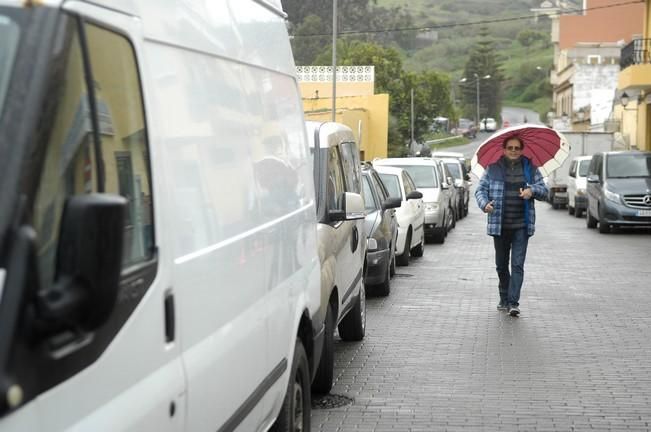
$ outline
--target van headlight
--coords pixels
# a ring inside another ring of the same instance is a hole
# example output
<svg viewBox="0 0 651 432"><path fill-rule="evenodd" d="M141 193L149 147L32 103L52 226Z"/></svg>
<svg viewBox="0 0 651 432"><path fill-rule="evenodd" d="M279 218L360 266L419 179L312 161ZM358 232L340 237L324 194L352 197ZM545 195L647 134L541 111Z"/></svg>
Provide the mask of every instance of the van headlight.
<svg viewBox="0 0 651 432"><path fill-rule="evenodd" d="M425 203L425 211L427 212L431 212L438 211L439 207L439 204L437 203L432 202L429 202Z"/></svg>
<svg viewBox="0 0 651 432"><path fill-rule="evenodd" d="M621 201L621 198L619 194L613 192L608 190L609 189L604 189L605 198L613 202L618 203Z"/></svg>

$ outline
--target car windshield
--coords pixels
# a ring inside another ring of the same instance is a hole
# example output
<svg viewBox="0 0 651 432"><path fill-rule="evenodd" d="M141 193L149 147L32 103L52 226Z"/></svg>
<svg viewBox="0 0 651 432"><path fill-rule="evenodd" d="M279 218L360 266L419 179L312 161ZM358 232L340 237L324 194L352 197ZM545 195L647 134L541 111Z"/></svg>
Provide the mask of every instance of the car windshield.
<svg viewBox="0 0 651 432"><path fill-rule="evenodd" d="M460 165L456 163L446 163L446 165L449 171L455 180L456 179L462 179L462 175Z"/></svg>
<svg viewBox="0 0 651 432"><path fill-rule="evenodd" d="M438 183L434 167L425 165L414 165L412 166L400 166L404 169L409 173L413 180L417 188L433 188L438 187Z"/></svg>
<svg viewBox="0 0 651 432"><path fill-rule="evenodd" d="M578 175L581 177L585 177L587 176L590 163L590 160L584 160L579 162Z"/></svg>
<svg viewBox="0 0 651 432"><path fill-rule="evenodd" d="M362 188L362 194L364 199L366 212L370 212L375 211L377 208L375 200L372 192L369 178L367 175L363 175Z"/></svg>
<svg viewBox="0 0 651 432"><path fill-rule="evenodd" d="M6 94L18 44L20 30L17 24L8 16L3 14L0 8L0 59L3 59L0 63L0 117L4 110Z"/></svg>
<svg viewBox="0 0 651 432"><path fill-rule="evenodd" d="M388 191L390 197L394 197L402 199L402 195L400 186L398 176L391 174L386 174L380 173L380 177L385 186Z"/></svg>
<svg viewBox="0 0 651 432"><path fill-rule="evenodd" d="M651 177L651 153L625 154L617 154L609 155L607 161L607 170L606 172L607 178L619 178L642 177Z"/></svg>

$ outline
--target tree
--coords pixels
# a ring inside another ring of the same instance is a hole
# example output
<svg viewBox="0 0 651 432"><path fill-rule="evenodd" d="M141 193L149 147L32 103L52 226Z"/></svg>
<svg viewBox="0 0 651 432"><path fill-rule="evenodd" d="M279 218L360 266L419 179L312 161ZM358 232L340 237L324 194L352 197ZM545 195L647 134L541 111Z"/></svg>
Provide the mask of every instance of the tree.
<svg viewBox="0 0 651 432"><path fill-rule="evenodd" d="M327 27L321 18L316 15L308 15L296 28L294 32L295 36L291 41L295 64L300 65L310 65L314 63L315 58L323 49L329 45L331 38L327 36L310 36L316 34L325 34L327 31Z"/></svg>
<svg viewBox="0 0 651 432"><path fill-rule="evenodd" d="M480 114L480 118L487 117L500 118L501 108L502 91L501 84L503 80L503 74L500 68L501 63L494 48L494 42L490 38L487 28L483 27L480 33L480 39L475 47L471 51L469 58L465 66L464 75L467 79L463 88L464 113L470 117L475 117L477 88L475 79L479 79L480 106L479 108ZM485 75L490 75L490 79L483 79Z"/></svg>

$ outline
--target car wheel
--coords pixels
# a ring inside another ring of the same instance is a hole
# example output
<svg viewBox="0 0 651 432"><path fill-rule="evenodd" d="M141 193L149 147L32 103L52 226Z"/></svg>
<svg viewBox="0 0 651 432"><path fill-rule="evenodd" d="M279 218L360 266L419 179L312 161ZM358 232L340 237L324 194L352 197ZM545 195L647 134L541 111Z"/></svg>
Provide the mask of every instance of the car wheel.
<svg viewBox="0 0 651 432"><path fill-rule="evenodd" d="M409 232L406 239L405 243L404 252L400 255L396 257L396 261L399 266L408 266L409 264L410 254L411 236L411 232Z"/></svg>
<svg viewBox="0 0 651 432"><path fill-rule="evenodd" d="M420 242L416 247L412 248L410 252L412 256L417 257L422 257L424 252L424 244L425 240L423 235Z"/></svg>
<svg viewBox="0 0 651 432"><path fill-rule="evenodd" d="M574 211L574 215L576 218L580 218L582 216L583 210L579 209L576 209L576 207Z"/></svg>
<svg viewBox="0 0 651 432"><path fill-rule="evenodd" d="M449 211L451 220L450 225L450 230L456 227L456 223L457 217L456 219L456 214L451 207L450 207Z"/></svg>
<svg viewBox="0 0 651 432"><path fill-rule="evenodd" d="M586 210L586 227L590 229L593 229L597 227L597 219L592 216L588 207Z"/></svg>
<svg viewBox="0 0 651 432"><path fill-rule="evenodd" d="M354 306L339 324L338 329L340 337L345 341L359 341L363 339L365 335L366 319L366 300L364 283L362 282L359 295Z"/></svg>
<svg viewBox="0 0 651 432"><path fill-rule="evenodd" d="M396 262L395 249L392 244L391 251L390 270L390 276L392 277L395 275L396 271Z"/></svg>
<svg viewBox="0 0 651 432"><path fill-rule="evenodd" d="M326 394L330 392L333 384L334 360L334 342L335 320L332 305L328 303L325 322L325 331L323 348L320 359L318 368L311 386L313 392L320 394Z"/></svg>
<svg viewBox="0 0 651 432"><path fill-rule="evenodd" d="M283 404L280 413L271 430L278 432L285 432L306 431L310 430L311 420L311 405L310 382L308 359L303 346L299 339L295 344L294 354L291 367L289 381Z"/></svg>
<svg viewBox="0 0 651 432"><path fill-rule="evenodd" d="M387 269L385 277L385 279L382 283L377 286L377 294L385 297L389 295L391 290L391 264L390 260L387 264Z"/></svg>
<svg viewBox="0 0 651 432"><path fill-rule="evenodd" d="M571 206L568 203L567 207L569 216L570 215L574 215L575 213L575 208Z"/></svg>
<svg viewBox="0 0 651 432"><path fill-rule="evenodd" d="M439 244L443 244L447 235L447 231L448 230L443 227L436 229L434 236L433 234L433 239L435 243Z"/></svg>

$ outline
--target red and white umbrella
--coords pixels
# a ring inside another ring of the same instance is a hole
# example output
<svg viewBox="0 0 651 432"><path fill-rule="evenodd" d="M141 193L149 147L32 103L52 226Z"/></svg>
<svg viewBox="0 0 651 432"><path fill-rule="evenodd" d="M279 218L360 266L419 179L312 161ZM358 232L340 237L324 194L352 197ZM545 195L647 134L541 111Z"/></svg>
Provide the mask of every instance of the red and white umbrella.
<svg viewBox="0 0 651 432"><path fill-rule="evenodd" d="M499 160L504 155L502 144L506 137L518 136L524 143L523 155L529 158L545 177L562 165L569 155L570 146L565 137L557 131L546 126L530 124L524 124L501 129L492 135L478 147L471 161L471 171L476 175L481 178L487 166Z"/></svg>

